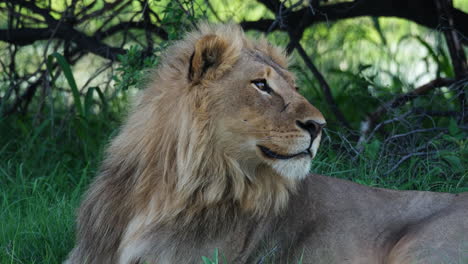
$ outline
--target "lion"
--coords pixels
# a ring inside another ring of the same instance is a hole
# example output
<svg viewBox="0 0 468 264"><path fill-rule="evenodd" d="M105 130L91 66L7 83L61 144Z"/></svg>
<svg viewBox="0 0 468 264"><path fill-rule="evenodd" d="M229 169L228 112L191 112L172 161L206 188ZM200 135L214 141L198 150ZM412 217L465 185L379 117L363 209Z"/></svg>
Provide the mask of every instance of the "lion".
<svg viewBox="0 0 468 264"><path fill-rule="evenodd" d="M347 181L308 173L318 149L325 120L321 112L298 93L294 76L288 69L288 59L283 50L261 38L254 40L247 38L240 27L234 24L216 25L205 23L166 50L157 69L152 73L147 86L135 101L126 121L108 148L99 174L90 187L79 210L77 224L77 242L66 263L70 264L95 263L139 264L200 263L202 256L211 256L217 249L229 263L263 263L267 257L278 263L443 263L466 262L468 245L468 194L456 194L390 190L368 187Z"/></svg>

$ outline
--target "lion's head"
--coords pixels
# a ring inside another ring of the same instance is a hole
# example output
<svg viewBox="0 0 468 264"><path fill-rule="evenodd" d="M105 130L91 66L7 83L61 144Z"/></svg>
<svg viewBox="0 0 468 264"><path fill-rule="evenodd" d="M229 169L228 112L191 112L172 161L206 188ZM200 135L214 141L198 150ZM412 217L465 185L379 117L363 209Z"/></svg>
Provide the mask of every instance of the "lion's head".
<svg viewBox="0 0 468 264"><path fill-rule="evenodd" d="M282 208L298 181L307 175L312 158L316 154L325 120L320 112L298 93L293 74L287 70L287 58L282 51L263 40L250 41L238 26L201 24L198 29L168 49L163 56L159 67L150 78L149 85L136 102L133 111L119 136L115 139L109 151L110 159L115 159L130 166L136 165L134 173L135 181L134 192L140 200L151 201L157 204L162 218L201 210L207 206L218 205L224 202L235 202L241 208L258 213Z"/></svg>

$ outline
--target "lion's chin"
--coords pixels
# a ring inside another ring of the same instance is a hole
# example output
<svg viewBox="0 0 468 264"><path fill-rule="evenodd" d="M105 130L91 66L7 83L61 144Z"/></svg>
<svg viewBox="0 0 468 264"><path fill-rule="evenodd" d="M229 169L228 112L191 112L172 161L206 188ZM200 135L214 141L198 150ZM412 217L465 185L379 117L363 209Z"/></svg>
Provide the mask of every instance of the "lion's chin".
<svg viewBox="0 0 468 264"><path fill-rule="evenodd" d="M296 158L292 160L276 160L270 164L273 170L283 177L292 180L298 180L302 179L306 177L310 171L311 167L311 157L304 156L300 158Z"/></svg>

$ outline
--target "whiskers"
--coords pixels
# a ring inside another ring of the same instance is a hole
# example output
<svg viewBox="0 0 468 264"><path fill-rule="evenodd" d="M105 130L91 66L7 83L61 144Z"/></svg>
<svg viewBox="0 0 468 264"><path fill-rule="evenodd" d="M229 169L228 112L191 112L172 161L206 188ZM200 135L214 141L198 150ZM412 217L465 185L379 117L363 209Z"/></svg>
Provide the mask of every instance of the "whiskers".
<svg viewBox="0 0 468 264"><path fill-rule="evenodd" d="M267 143L271 143L272 141L272 137L270 136L267 137L258 139L255 140L258 142Z"/></svg>
<svg viewBox="0 0 468 264"><path fill-rule="evenodd" d="M280 145L285 145L284 147L296 149L295 148L296 145L303 145L303 140L305 140L305 136L301 135L296 131L277 131L270 129L260 129L252 124L247 122L244 122L242 127L238 127L230 131L235 134L243 136L251 136L258 146L258 144L264 144L272 146L280 147ZM307 145L309 142L307 138Z"/></svg>

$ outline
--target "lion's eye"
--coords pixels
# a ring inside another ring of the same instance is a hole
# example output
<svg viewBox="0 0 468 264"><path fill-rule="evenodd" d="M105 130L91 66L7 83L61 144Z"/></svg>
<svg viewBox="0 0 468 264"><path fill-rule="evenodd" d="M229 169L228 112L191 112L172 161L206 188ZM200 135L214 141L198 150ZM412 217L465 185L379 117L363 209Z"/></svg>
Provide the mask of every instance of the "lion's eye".
<svg viewBox="0 0 468 264"><path fill-rule="evenodd" d="M252 83L253 84L260 90L267 93L271 93L273 91L269 85L267 83L265 79L259 79L257 80L253 80Z"/></svg>

